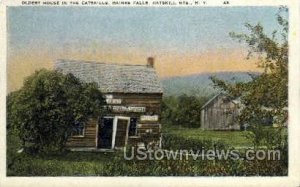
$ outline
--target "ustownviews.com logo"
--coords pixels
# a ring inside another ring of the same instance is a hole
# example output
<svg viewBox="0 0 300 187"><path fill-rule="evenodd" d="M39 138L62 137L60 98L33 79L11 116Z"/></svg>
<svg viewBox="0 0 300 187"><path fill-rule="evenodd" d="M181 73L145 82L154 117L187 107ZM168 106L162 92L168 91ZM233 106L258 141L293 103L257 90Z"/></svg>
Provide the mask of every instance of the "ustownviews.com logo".
<svg viewBox="0 0 300 187"><path fill-rule="evenodd" d="M160 160L164 159L171 160L187 160L191 159L196 160L230 160L228 159L235 160L249 160L249 161L257 159L258 160L280 160L280 150L267 150L263 149L259 150L249 149L241 151L242 150L182 150L184 149L176 150L152 149L148 149L140 147L139 148L131 147L131 149L124 149L123 155L125 160L131 160L135 159L140 160Z"/></svg>

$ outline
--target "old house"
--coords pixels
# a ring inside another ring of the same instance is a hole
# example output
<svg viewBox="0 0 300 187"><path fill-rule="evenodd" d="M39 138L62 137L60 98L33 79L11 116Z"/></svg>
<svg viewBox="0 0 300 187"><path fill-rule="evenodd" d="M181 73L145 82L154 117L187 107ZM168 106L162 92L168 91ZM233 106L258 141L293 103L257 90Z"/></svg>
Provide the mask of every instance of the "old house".
<svg viewBox="0 0 300 187"><path fill-rule="evenodd" d="M227 95L223 93L219 93L212 98L205 104L203 106L201 110L201 127L202 129L211 130L240 130L240 125L237 121L237 117L239 114L239 106L240 102L237 100L230 99Z"/></svg>
<svg viewBox="0 0 300 187"><path fill-rule="evenodd" d="M145 65L117 64L80 61L66 60L58 60L55 64L55 68L65 73L71 73L84 82L95 82L105 97L107 103L104 107L107 111L104 116L100 116L96 119L91 119L84 124L77 124L72 135L67 142L67 146L74 150L111 150L124 147L129 143L134 143L139 144L151 141L158 145L160 142L160 130L161 126L160 121L161 104L163 91L154 67L154 59L150 57Z"/></svg>

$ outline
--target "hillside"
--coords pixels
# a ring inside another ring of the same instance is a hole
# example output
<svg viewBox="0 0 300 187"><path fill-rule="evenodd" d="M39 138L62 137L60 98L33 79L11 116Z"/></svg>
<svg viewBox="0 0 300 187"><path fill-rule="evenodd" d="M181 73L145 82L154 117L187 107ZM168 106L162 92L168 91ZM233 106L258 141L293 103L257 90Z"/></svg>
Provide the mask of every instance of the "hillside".
<svg viewBox="0 0 300 187"><path fill-rule="evenodd" d="M203 96L210 96L215 94L220 91L216 90L218 89L213 88L213 84L211 80L210 79L211 76L215 76L218 78L231 82L246 82L251 80L251 78L248 73L249 72L220 72L216 73L206 73L186 76L178 77L174 77L166 78L161 80L164 90L164 95L167 96L173 95L176 96L184 94L190 95ZM253 74L258 74L260 73L254 72L250 72Z"/></svg>

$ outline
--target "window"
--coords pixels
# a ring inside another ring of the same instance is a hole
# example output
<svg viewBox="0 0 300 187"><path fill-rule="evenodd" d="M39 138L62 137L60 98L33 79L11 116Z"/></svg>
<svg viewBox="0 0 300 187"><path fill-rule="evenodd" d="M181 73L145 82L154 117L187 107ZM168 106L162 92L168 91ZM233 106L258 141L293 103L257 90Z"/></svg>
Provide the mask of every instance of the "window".
<svg viewBox="0 0 300 187"><path fill-rule="evenodd" d="M128 135L131 136L136 136L137 134L137 118L130 118L129 133Z"/></svg>
<svg viewBox="0 0 300 187"><path fill-rule="evenodd" d="M85 124L82 122L75 122L74 126L73 127L71 135L74 136L84 136Z"/></svg>

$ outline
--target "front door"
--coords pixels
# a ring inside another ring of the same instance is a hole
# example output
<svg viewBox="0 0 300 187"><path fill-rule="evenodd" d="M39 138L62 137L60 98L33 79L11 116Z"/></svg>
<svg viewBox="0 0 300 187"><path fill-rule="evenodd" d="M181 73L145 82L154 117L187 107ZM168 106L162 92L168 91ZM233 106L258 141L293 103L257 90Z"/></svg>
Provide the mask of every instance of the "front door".
<svg viewBox="0 0 300 187"><path fill-rule="evenodd" d="M128 117L117 117L117 125L115 137L115 147L124 147L127 143L128 138L128 134L130 118Z"/></svg>
<svg viewBox="0 0 300 187"><path fill-rule="evenodd" d="M102 118L99 124L98 137L98 148L103 149L112 149L116 147L120 148L125 146L127 143L128 138L128 134L130 119L129 117L116 116L114 117L106 117Z"/></svg>
<svg viewBox="0 0 300 187"><path fill-rule="evenodd" d="M112 117L106 117L102 118L99 124L98 142L98 148L107 149L111 149L112 147L113 130L113 126L114 118Z"/></svg>

